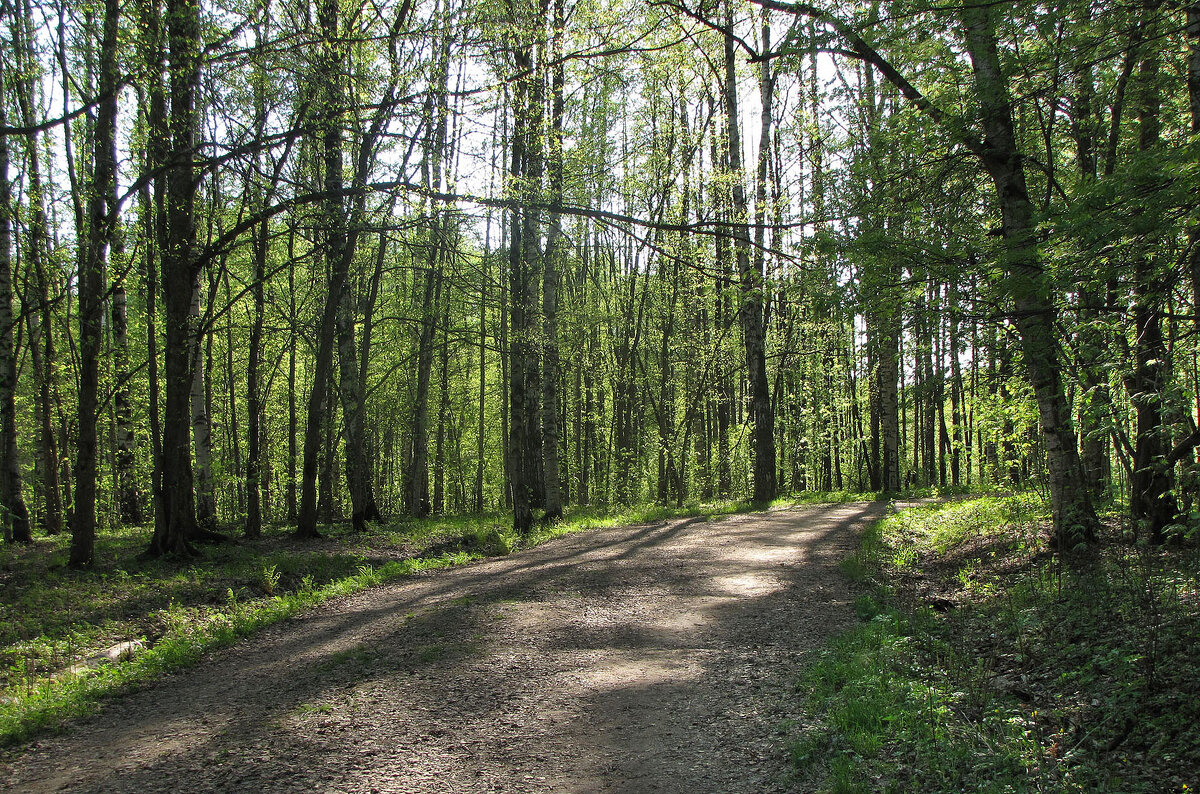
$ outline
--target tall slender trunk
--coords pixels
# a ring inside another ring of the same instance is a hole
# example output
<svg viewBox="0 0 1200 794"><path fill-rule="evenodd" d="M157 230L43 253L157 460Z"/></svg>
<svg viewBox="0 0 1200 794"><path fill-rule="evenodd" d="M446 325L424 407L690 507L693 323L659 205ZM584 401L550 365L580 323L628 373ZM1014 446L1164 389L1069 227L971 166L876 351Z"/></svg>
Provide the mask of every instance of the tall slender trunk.
<svg viewBox="0 0 1200 794"><path fill-rule="evenodd" d="M114 444L116 491L115 496L119 520L125 525L136 525L144 521L136 466L136 438L133 425L131 387L132 373L129 366L129 351L126 280L129 267L125 254L123 233L117 230L118 217L115 213L118 205L117 185L114 179L109 187L108 203L114 215L111 225L111 258L115 264L110 295L111 342L113 375L112 405L114 420ZM112 162L117 162L115 134L110 142Z"/></svg>
<svg viewBox="0 0 1200 794"><path fill-rule="evenodd" d="M200 526L211 529L216 525L216 503L212 465L212 432L210 418L208 394L208 371L205 341L208 335L197 332L193 334L192 343L192 379L190 395L190 402L195 472L195 503L196 517ZM194 279L189 321L192 328L199 329L201 325L201 289L198 271Z"/></svg>
<svg viewBox="0 0 1200 794"><path fill-rule="evenodd" d="M961 364L959 356L961 343L959 325L960 305L959 288L957 283L952 278L947 286L947 293L949 322L949 333L948 337L951 379L950 390L952 428L950 465L951 485L958 489L962 483L962 455L964 447L962 405L962 379Z"/></svg>
<svg viewBox="0 0 1200 794"><path fill-rule="evenodd" d="M295 259L294 255L295 227L291 226L288 239L288 279L289 315L294 321L289 332L288 351L288 429L287 434L288 446L287 486L286 495L288 524L295 523L298 519L297 488L296 474L298 457L298 428L297 335L294 322L297 315L297 306L295 288Z"/></svg>
<svg viewBox="0 0 1200 794"><path fill-rule="evenodd" d="M258 227L253 241L254 271L252 290L254 309L249 336L246 381L247 419L247 453L245 475L247 505L244 535L253 538L260 537L262 528L262 475L261 446L262 434L261 423L263 408L260 392L261 351L265 304L264 283L266 276L266 262L269 243L269 223L265 219Z"/></svg>
<svg viewBox="0 0 1200 794"><path fill-rule="evenodd" d="M109 206L116 174L113 143L116 132L117 72L116 56L119 3L115 0L106 0L101 44L99 97L94 133L93 173L87 213L87 231L79 278L80 366L77 424L78 440L75 474L75 509L73 518L70 566L77 568L90 566L94 559L96 521L98 388L105 272L107 251L116 217L116 206Z"/></svg>
<svg viewBox="0 0 1200 794"><path fill-rule="evenodd" d="M421 328L418 341L417 370L412 427L412 453L407 500L409 512L416 517L426 516L431 510L429 487L429 396L436 329L443 284L440 257L442 229L436 215L430 231L430 262L424 274Z"/></svg>
<svg viewBox="0 0 1200 794"><path fill-rule="evenodd" d="M1170 444L1169 427L1163 423L1163 401L1169 381L1169 356L1162 328L1163 280L1154 254L1140 253L1135 255L1133 266L1134 367L1127 379L1127 386L1136 414L1136 437L1130 500L1131 515L1138 535L1144 531L1153 544L1164 541L1166 527L1174 522L1178 508L1173 465L1165 457ZM1155 150L1160 139L1159 55L1152 42L1142 57L1138 77L1139 149L1144 152ZM1157 2L1146 0L1147 14L1157 15ZM1151 173L1148 188L1155 188L1158 177Z"/></svg>
<svg viewBox="0 0 1200 794"><path fill-rule="evenodd" d="M56 395L54 327L47 264L50 247L50 237L41 172L40 134L34 132L25 137L27 189L30 214L27 232L27 258L34 277L36 293L24 301L30 340L29 344L36 388L35 411L37 426L37 468L42 500L40 525L47 534L56 535L63 530L63 511L58 472L60 456L52 422ZM35 93L36 57L33 48L33 18L30 0L22 0L22 21L13 27L18 38L17 51L19 70L17 100L23 126L32 127L35 123L33 111Z"/></svg>
<svg viewBox="0 0 1200 794"><path fill-rule="evenodd" d="M532 277L540 258L540 212L529 200L541 189L542 163L539 140L541 132L541 73L535 72L531 51L519 48L514 52L515 70L519 76L514 83L513 114L514 120L510 151L510 172L513 188L520 191L521 207L510 212L509 251L510 284L509 387L508 392L510 413L508 458L514 517L514 530L527 534L532 528L536 486L537 413L538 385L533 318L536 305Z"/></svg>
<svg viewBox="0 0 1200 794"><path fill-rule="evenodd" d="M563 201L563 133L565 68L561 57L564 16L564 0L554 0L554 31L552 44L554 65L551 82L551 116L549 136L549 190L552 207L549 218L546 252L543 258L542 322L543 344L543 369L541 381L541 423L545 520L562 518L563 508L559 456L561 430L558 410L559 394L560 355L558 341L558 315L559 287L566 242L562 232L560 207Z"/></svg>
<svg viewBox="0 0 1200 794"><path fill-rule="evenodd" d="M12 311L12 197L9 179L9 153L8 135L0 133L0 508L4 509L0 521L5 541L30 542L32 537L28 513L22 493L20 465L17 446L15 393L17 372L13 336L14 317ZM0 90L0 126L7 125L6 98ZM5 68L0 63L0 87L6 82ZM80 564L90 564L91 557L89 548L87 559Z"/></svg>
<svg viewBox="0 0 1200 794"><path fill-rule="evenodd" d="M1078 346L1081 365L1082 406L1080 414L1081 460L1084 482L1095 499L1102 499L1107 492L1111 473L1107 440L1112 414L1112 401L1106 364L1109 335L1101 324L1103 298L1097 285L1089 278L1080 285ZM1073 130L1081 179L1086 186L1097 179L1096 137L1094 127L1094 78L1091 66L1080 67L1077 79L1079 84L1073 107Z"/></svg>
<svg viewBox="0 0 1200 794"><path fill-rule="evenodd" d="M433 512L440 515L446 513L445 487L446 471L446 444L447 424L449 417L449 354L450 342L447 330L450 326L450 306L451 300L444 300L440 323L442 329L440 349L438 410L433 469L433 485L432 508Z"/></svg>
<svg viewBox="0 0 1200 794"><path fill-rule="evenodd" d="M764 273L750 257L749 215L742 166L739 105L735 69L732 4L727 0L725 14L728 33L725 37L724 91L728 144L729 168L732 175L733 234L740 288L739 320L742 328L751 405L753 470L753 499L759 503L775 499L777 488L775 470L774 421L766 368L764 314ZM768 132L771 124L773 81L769 74L769 61L763 61L762 68L764 73L762 95L762 125ZM765 186L765 150L760 155L760 183ZM756 208L756 214L761 213L764 208Z"/></svg>
<svg viewBox="0 0 1200 794"><path fill-rule="evenodd" d="M486 424L487 373L487 304L488 298L487 283L489 276L486 270L481 280L479 315L479 351L478 422L476 446L476 466L474 486L474 510L481 513L484 508L484 483ZM490 250L485 250L484 263L490 263ZM491 239L489 234L486 239Z"/></svg>
<svg viewBox="0 0 1200 794"><path fill-rule="evenodd" d="M1186 7L1186 33L1188 44L1188 64L1187 85L1189 101L1191 134L1200 137L1200 3L1192 2ZM1193 292L1193 311L1196 330L1200 333L1200 221L1195 221L1188 228L1189 254L1189 272L1191 277Z"/></svg>

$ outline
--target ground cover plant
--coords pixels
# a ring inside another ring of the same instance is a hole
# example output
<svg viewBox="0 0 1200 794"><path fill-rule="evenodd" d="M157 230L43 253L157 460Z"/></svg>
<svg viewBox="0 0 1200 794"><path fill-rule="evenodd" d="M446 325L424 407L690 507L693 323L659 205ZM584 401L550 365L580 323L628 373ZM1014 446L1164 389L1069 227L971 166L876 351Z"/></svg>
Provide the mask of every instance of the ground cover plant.
<svg viewBox="0 0 1200 794"><path fill-rule="evenodd" d="M875 525L843 570L865 586L855 606L863 622L824 651L799 686L803 731L791 748L797 772L813 786L837 793L865 791L1025 791L1184 792L1196 786L1200 760L1200 659L1195 652L1200 631L1200 560L1194 547L1153 548L1133 543L1124 525L1108 520L1098 550L1066 561L1048 553L1047 507L1039 495L1021 494L906 507Z"/></svg>
<svg viewBox="0 0 1200 794"><path fill-rule="evenodd" d="M147 558L142 554L149 529L132 527L107 535L98 550L96 566L84 572L67 568L67 536L43 538L32 544L0 546L0 731L0 743L14 743L93 708L99 698L197 660L208 649L224 646L260 628L327 600L404 575L507 553L569 532L690 515L713 516L761 507L743 501L679 506L583 507L519 540L505 516L491 514L395 520L357 533L347 525L325 525L321 539L298 540L288 527L267 528L262 537L200 547L198 556L186 558ZM99 663L101 652L126 642L137 646L132 658L115 664Z"/></svg>

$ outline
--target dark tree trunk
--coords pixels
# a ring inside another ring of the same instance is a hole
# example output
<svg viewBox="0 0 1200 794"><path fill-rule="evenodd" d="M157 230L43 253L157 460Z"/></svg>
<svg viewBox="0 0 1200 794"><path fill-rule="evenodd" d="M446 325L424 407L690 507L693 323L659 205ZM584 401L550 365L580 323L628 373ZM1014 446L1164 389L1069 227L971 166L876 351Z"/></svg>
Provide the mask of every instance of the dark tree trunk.
<svg viewBox="0 0 1200 794"><path fill-rule="evenodd" d="M429 397L438 309L441 299L443 280L440 258L442 227L435 212L435 219L430 231L430 262L424 274L424 285L422 305L422 322L418 340L417 371L412 428L412 451L407 502L410 514L416 517L428 515L431 509L429 486Z"/></svg>
<svg viewBox="0 0 1200 794"><path fill-rule="evenodd" d="M197 533L191 450L191 395L199 336L191 321L192 300L200 270L195 255L195 232L194 205L197 181L193 164L198 127L195 98L199 77L199 8L195 0L167 0L166 23L170 57L169 73L170 113L167 121L170 145L165 162L165 240L160 257L165 316L165 382L166 398L163 416L162 471L163 526L157 527L149 550L152 555L190 552L190 543Z"/></svg>
<svg viewBox="0 0 1200 794"><path fill-rule="evenodd" d="M9 152L8 135L0 132L0 507L3 511L0 521L5 541L30 542L32 537L28 513L23 497L17 444L15 395L17 370L13 337L14 318L12 310L12 198L9 177ZM6 98L0 90L0 126L7 125ZM6 83L5 69L0 63L0 88ZM90 545L86 557L79 565L91 564ZM101 110L101 118L111 118Z"/></svg>
<svg viewBox="0 0 1200 794"><path fill-rule="evenodd" d="M262 437L261 422L263 409L260 392L260 375L262 338L265 306L264 283L266 276L266 261L269 244L269 223L264 220L258 228L254 242L254 282L252 286L254 309L248 343L248 356L246 382L247 406L247 454L245 476L247 507L244 530L246 537L257 538L262 534L262 509L261 486L262 480L261 441Z"/></svg>
<svg viewBox="0 0 1200 794"><path fill-rule="evenodd" d="M78 440L75 474L75 509L73 518L70 566L77 568L90 566L94 559L96 521L98 388L106 256L116 218L116 208L109 205L116 173L113 142L116 133L117 31L120 11L118 0L106 0L101 44L99 97L94 136L93 172L87 211L88 222L79 278L80 364L77 424Z"/></svg>
<svg viewBox="0 0 1200 794"><path fill-rule="evenodd" d="M1152 543L1161 543L1165 538L1166 527L1173 523L1178 512L1173 464L1165 458L1170 446L1169 429L1163 422L1163 400L1170 377L1169 364L1170 359L1162 329L1163 278L1153 254L1139 252L1133 262L1134 369L1127 379L1127 387L1136 412L1136 436L1130 499L1131 514L1136 534L1145 534ZM1159 56L1152 43L1142 59L1138 77L1138 93L1139 149L1145 153L1158 147L1160 134ZM1143 188L1154 189L1159 177L1151 172ZM1157 15L1157 9L1147 2L1148 13Z"/></svg>
<svg viewBox="0 0 1200 794"><path fill-rule="evenodd" d="M531 202L510 213L509 251L510 276L509 401L510 420L508 457L514 516L514 529L527 534L532 528L536 491L541 490L537 482L537 458L541 456L537 430L538 420L539 374L535 351L535 311L537 306L533 278L541 259L540 240L540 212ZM531 198L540 190L543 168L540 144L542 91L540 71L535 71L532 55L528 50L518 49L513 53L518 77L515 82L513 108L514 126L510 151L510 172L515 183L521 185L525 198Z"/></svg>
<svg viewBox="0 0 1200 794"><path fill-rule="evenodd" d="M1200 3L1193 2L1186 7L1186 32L1188 44L1188 68L1187 83L1189 102L1191 132L1193 136L1200 136ZM1200 222L1193 222L1188 229L1189 253L1189 272L1192 280L1194 322L1197 332L1200 333Z"/></svg>
<svg viewBox="0 0 1200 794"><path fill-rule="evenodd" d="M733 232L735 252L740 282L740 305L738 314L743 334L753 429L752 442L753 468L753 499L757 502L766 502L775 498L777 490L775 469L774 421L765 356L764 297L764 272L755 266L750 255L749 216L742 169L742 155L733 38L729 33L725 38L724 97L727 123L729 168L732 175ZM769 129L771 122L771 79L765 62L763 66L767 86L763 91L762 119L764 128ZM733 26L732 5L726 0L726 25L730 31Z"/></svg>
<svg viewBox="0 0 1200 794"><path fill-rule="evenodd" d="M553 73L551 87L551 120L549 136L549 190L552 203L543 272L542 323L544 357L541 384L541 431L545 521L562 518L563 508L559 460L561 428L558 407L559 397L558 392L560 357L558 341L558 315L559 287L566 242L562 232L560 207L563 197L563 133L565 68L562 59L562 37L564 30L564 0L554 0Z"/></svg>
<svg viewBox="0 0 1200 794"><path fill-rule="evenodd" d="M304 441L301 497L296 534L301 537L317 537L318 506L317 491L318 458L322 447L322 437L331 407L328 397L333 368L334 347L346 318L339 320L348 273L347 238L342 190L344 183L341 119L344 99L341 82L344 65L344 45L339 38L339 8L336 0L322 0L318 7L318 21L322 43L321 63L315 77L320 100L315 112L321 157L323 185L326 195L323 201L322 216L325 260L328 266L328 289L319 327ZM335 451L326 448L325 455L332 456ZM361 520L356 520L356 528L360 528ZM354 368L358 362L351 358Z"/></svg>
<svg viewBox="0 0 1200 794"><path fill-rule="evenodd" d="M1079 330L1077 335L1083 392L1080 416L1081 458L1084 482L1095 499L1102 499L1107 492L1111 473L1107 440L1112 416L1112 402L1106 365L1109 334L1100 327L1102 296L1093 280L1085 277L1079 293ZM1097 178L1096 135L1094 129L1094 79L1091 67L1081 68L1078 78L1079 87L1073 108L1073 127L1081 180L1089 186Z"/></svg>

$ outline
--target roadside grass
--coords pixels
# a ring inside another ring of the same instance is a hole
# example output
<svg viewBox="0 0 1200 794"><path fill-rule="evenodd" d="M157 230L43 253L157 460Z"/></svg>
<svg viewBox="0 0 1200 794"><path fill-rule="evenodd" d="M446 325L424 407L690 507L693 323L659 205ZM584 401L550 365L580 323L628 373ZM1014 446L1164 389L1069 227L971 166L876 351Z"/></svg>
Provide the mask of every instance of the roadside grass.
<svg viewBox="0 0 1200 794"><path fill-rule="evenodd" d="M95 567L84 572L67 569L68 536L42 537L30 545L0 545L0 745L16 744L61 725L66 719L93 711L103 697L130 689L162 673L193 665L205 652L228 645L258 629L328 600L412 573L502 555L574 532L693 516L708 518L763 509L763 505L733 501L712 504L690 503L677 508L654 505L572 508L561 521L539 525L524 539L512 532L510 515L497 513L420 519L398 518L357 534L346 525L322 526L322 539L300 542L287 527L267 527L259 540L236 537L228 543L202 547L193 558L146 560L139 556L149 543L149 528L122 528L99 538ZM97 663L99 653L125 641L144 645L131 659L114 664ZM798 502L782 498L770 507L784 507Z"/></svg>
<svg viewBox="0 0 1200 794"><path fill-rule="evenodd" d="M1154 549L1129 543L1114 516L1108 516L1100 551L1065 563L1048 552L1048 507L1034 494L957 500L905 509L884 518L864 533L858 552L843 563L843 571L864 588L854 605L862 623L828 645L799 684L799 733L790 746L794 767L808 789L830 792L1189 792L1200 783L1200 552L1185 548Z"/></svg>

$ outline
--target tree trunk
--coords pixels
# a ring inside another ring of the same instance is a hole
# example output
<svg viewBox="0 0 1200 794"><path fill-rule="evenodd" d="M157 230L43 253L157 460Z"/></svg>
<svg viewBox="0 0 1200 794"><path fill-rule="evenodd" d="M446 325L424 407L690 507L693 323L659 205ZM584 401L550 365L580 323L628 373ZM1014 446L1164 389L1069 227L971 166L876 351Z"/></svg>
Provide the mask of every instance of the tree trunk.
<svg viewBox="0 0 1200 794"><path fill-rule="evenodd" d="M193 334L192 367L193 373L190 396L190 403L195 465L195 507L197 521L202 528L211 529L215 527L216 517L216 503L212 465L212 437L207 386L209 375L205 343L207 335L199 332L201 325L201 289L198 271L194 279L189 321L190 327L198 330Z"/></svg>
<svg viewBox="0 0 1200 794"><path fill-rule="evenodd" d="M757 502L766 502L775 498L777 490L775 471L774 423L765 358L764 297L764 272L752 263L750 252L749 217L742 164L739 110L735 69L732 4L726 0L726 24L728 32L725 37L724 94L727 127L729 168L732 178L733 230L734 246L739 276L741 305L738 314L743 334L753 429L752 442L753 468L753 499ZM773 81L769 75L769 61L762 64L764 75L762 125L768 131L771 124L771 102ZM766 156L765 150L760 153L760 160ZM765 170L760 181L765 185ZM765 160L759 167L765 169Z"/></svg>
<svg viewBox="0 0 1200 794"><path fill-rule="evenodd" d="M560 519L564 513L560 478L559 451L561 433L558 409L558 393L560 358L558 339L558 313L559 287L566 242L562 232L560 207L563 200L563 133L565 68L562 59L562 41L564 18L564 0L554 0L553 71L551 90L551 119L549 139L549 189L551 205L546 251L543 261L542 329L543 335L543 369L541 381L541 408L542 462L545 497L543 521Z"/></svg>
<svg viewBox="0 0 1200 794"><path fill-rule="evenodd" d="M199 80L199 7L195 0L168 0L166 17L169 51L170 116L167 121L171 148L165 159L165 242L160 257L165 316L165 375L166 397L163 415L162 488L165 521L161 529L157 528L149 551L152 555L190 552L190 542L197 532L190 435L191 421L190 406L199 336L190 319L199 270L195 255L195 231L194 205L197 182L193 162L198 123L194 100Z"/></svg>
<svg viewBox="0 0 1200 794"><path fill-rule="evenodd" d="M287 520L290 525L298 521L297 485L296 478L297 463L299 458L297 441L298 429L297 334L295 328L295 319L297 315L297 307L295 287L295 258L294 254L295 226L292 224L288 239L288 278L289 316L294 319L289 332L288 351L288 455L286 499L287 503Z"/></svg>
<svg viewBox="0 0 1200 794"><path fill-rule="evenodd" d="M1049 472L1055 544L1062 551L1094 539L1098 523L1088 490L1084 482L1069 410L1062 384L1058 345L1054 330L1056 311L1046 273L1040 264L1033 208L1028 195L1022 158L1018 149L1008 88L1000 63L992 7L984 6L963 9L967 49L971 58L984 131L984 145L979 153L984 167L994 183L1001 212L1001 228L1005 249L1005 287L1012 299L1025 362L1036 395Z"/></svg>
<svg viewBox="0 0 1200 794"><path fill-rule="evenodd" d="M8 135L0 132L0 507L3 511L0 521L5 541L30 542L32 538L28 513L22 494L20 465L17 446L15 393L17 370L13 337L14 319L12 309L12 196L9 178L9 155ZM0 90L0 126L7 125L6 98ZM5 68L0 63L0 87L6 82ZM87 558L82 564L91 564L90 547Z"/></svg>
<svg viewBox="0 0 1200 794"><path fill-rule="evenodd" d="M1152 543L1161 543L1165 538L1166 527L1173 523L1178 509L1173 465L1164 457L1170 448L1169 429L1163 422L1163 399L1169 380L1169 356L1163 335L1161 315L1163 279L1153 254L1137 253L1133 266L1134 369L1127 379L1127 387L1136 412L1136 434L1130 506L1135 531L1139 536L1144 532ZM1138 79L1139 149L1145 153L1158 147L1160 135L1159 55L1152 43L1142 58ZM1155 188L1158 177L1151 173L1147 187ZM1148 4L1148 13L1156 14L1157 10Z"/></svg>
<svg viewBox="0 0 1200 794"><path fill-rule="evenodd" d="M414 411L412 425L412 451L407 502L410 514L416 517L428 515L431 509L429 487L429 396L438 308L441 302L443 276L441 271L440 252L442 229L436 214L430 233L430 260L424 275L424 285L422 307L422 322L418 342L417 365L417 379L414 397Z"/></svg>
<svg viewBox="0 0 1200 794"><path fill-rule="evenodd" d="M1081 364L1082 407L1080 413L1081 460L1084 482L1095 499L1103 499L1108 490L1111 471L1107 441L1112 415L1112 403L1106 364L1109 335L1101 326L1102 296L1093 279L1085 277L1079 291L1079 329L1077 333L1078 354ZM1091 65L1080 67L1078 92L1073 103L1073 130L1081 182L1089 187L1097 178L1096 137L1094 126L1094 79Z"/></svg>
<svg viewBox="0 0 1200 794"><path fill-rule="evenodd" d="M262 474L261 451L261 421L263 410L260 393L260 377L262 337L265 305L264 286L266 275L266 261L269 244L269 223L265 220L259 225L254 241L254 280L252 287L254 310L248 343L248 356L246 382L247 406L247 454L245 476L247 508L244 532L247 537L256 538L262 534L262 507L261 490Z"/></svg>
<svg viewBox="0 0 1200 794"><path fill-rule="evenodd" d="M116 217L116 207L108 206L116 176L113 143L116 132L117 30L120 10L116 0L106 0L101 46L99 100L94 133L93 172L87 211L88 222L79 278L80 364L77 424L78 440L75 474L75 510L73 518L70 566L76 568L89 567L94 559L96 521L98 388L106 255Z"/></svg>
<svg viewBox="0 0 1200 794"><path fill-rule="evenodd" d="M1194 2L1186 7L1186 32L1188 44L1188 67L1187 84L1189 101L1191 132L1194 137L1200 137L1200 3ZM1196 330L1200 334L1200 221L1191 223L1188 230L1189 251L1189 269L1193 290L1193 311Z"/></svg>
<svg viewBox="0 0 1200 794"><path fill-rule="evenodd" d="M318 22L322 39L321 62L316 75L319 104L315 109L325 195L322 208L325 257L328 271L328 290L320 322L304 440L301 497L296 534L301 537L319 537L317 487L318 459L322 445L322 435L330 408L328 397L332 373L335 341L339 339L347 321L344 315L343 304L348 267L344 204L341 192L344 186L342 133L340 125L344 99L340 80L344 64L344 45L339 38L339 8L336 0L321 0L318 9ZM361 516L355 520L356 529L361 527ZM326 449L324 454L332 456L334 450ZM350 357L350 362L356 367L357 361Z"/></svg>
<svg viewBox="0 0 1200 794"><path fill-rule="evenodd" d="M437 425L433 471L433 486L432 509L435 514L441 515L446 512L445 490L446 468L446 429L449 416L449 352L450 342L448 332L450 325L450 299L443 300L443 309L440 317L441 333L439 372L439 392Z"/></svg>
<svg viewBox="0 0 1200 794"><path fill-rule="evenodd" d="M522 201L520 208L510 213L509 253L510 276L509 403L510 414L508 454L515 529L524 535L532 529L537 473L537 406L540 389L535 351L534 310L537 304L532 278L540 259L540 212L530 200L541 190L542 156L540 148L542 91L540 71L535 72L532 55L526 48L514 51L515 70L519 77L515 80L513 107L514 122L510 153L510 175Z"/></svg>

